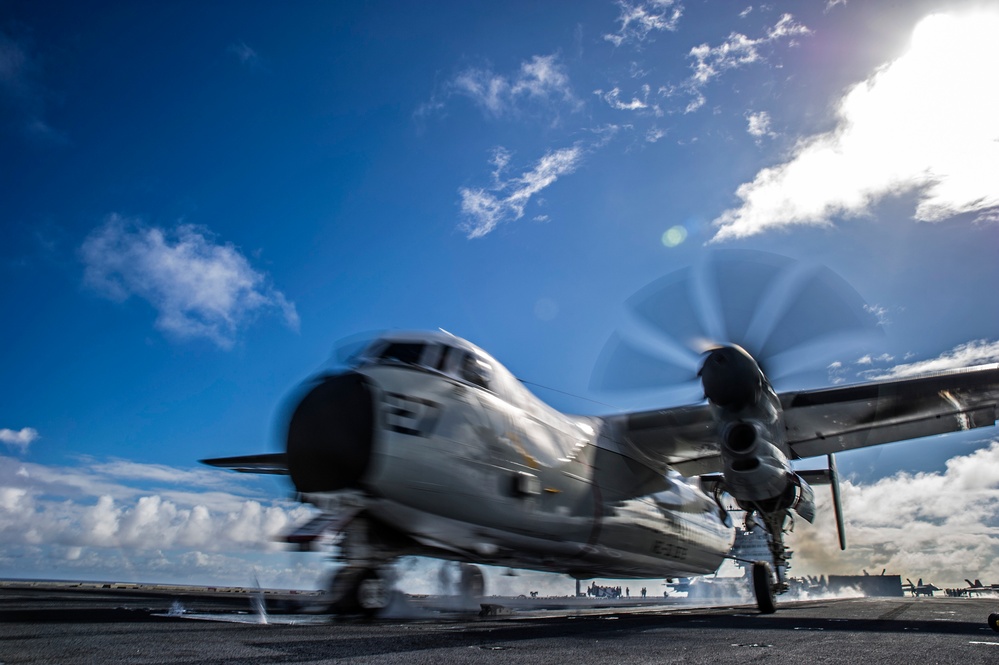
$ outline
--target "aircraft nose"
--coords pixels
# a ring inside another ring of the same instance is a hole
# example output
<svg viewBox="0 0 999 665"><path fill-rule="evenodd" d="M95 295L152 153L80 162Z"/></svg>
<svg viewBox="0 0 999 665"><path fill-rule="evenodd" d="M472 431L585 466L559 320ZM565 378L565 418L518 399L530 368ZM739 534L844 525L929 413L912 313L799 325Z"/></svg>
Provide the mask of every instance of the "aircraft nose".
<svg viewBox="0 0 999 665"><path fill-rule="evenodd" d="M360 487L361 480L369 465L372 453L374 410L371 390L363 376L353 372L325 377L303 397L294 410L289 423L286 448L289 473L297 490L301 492L318 492Z"/></svg>

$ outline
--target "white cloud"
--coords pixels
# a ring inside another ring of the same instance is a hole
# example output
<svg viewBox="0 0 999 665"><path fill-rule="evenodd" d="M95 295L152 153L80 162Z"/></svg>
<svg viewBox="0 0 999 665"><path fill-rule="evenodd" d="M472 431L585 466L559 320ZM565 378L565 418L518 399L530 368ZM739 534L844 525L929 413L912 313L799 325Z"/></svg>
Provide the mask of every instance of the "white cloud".
<svg viewBox="0 0 999 665"><path fill-rule="evenodd" d="M594 93L603 99L612 109L624 111L648 111L657 116L661 116L664 112L656 105L649 102L649 98L651 90L649 84L645 84L640 87L641 92L641 96L633 96L631 100L627 101L622 101L620 97L621 93L620 88L615 87L608 91L599 90L595 90Z"/></svg>
<svg viewBox="0 0 999 665"><path fill-rule="evenodd" d="M757 113L747 113L746 117L748 125L747 132L752 136L756 137L758 140L764 137L773 137L777 135L770 128L771 119L769 115L765 110Z"/></svg>
<svg viewBox="0 0 999 665"><path fill-rule="evenodd" d="M940 586L957 586L964 577L999 578L999 467L999 441L992 441L989 446L947 461L945 473L901 473L867 485L846 481L841 482L842 500L847 531L848 548L844 553L838 548L828 490L820 487L817 492L820 514L814 524L798 523L789 543L796 553L793 563L795 575L828 573L857 574L863 569L879 571L884 568L903 577L921 577Z"/></svg>
<svg viewBox="0 0 999 665"><path fill-rule="evenodd" d="M811 33L807 27L796 22L791 14L784 14L773 27L769 28L764 36L757 38L751 38L739 33L731 33L724 43L717 46L710 46L705 43L691 49L688 56L694 60L691 66L693 73L680 89L693 97L692 101L687 105L685 112L691 112L701 107L705 102L703 88L711 81L726 71L762 61L761 47L785 40L793 41L795 37ZM674 94L679 90L671 90L667 93Z"/></svg>
<svg viewBox="0 0 999 665"><path fill-rule="evenodd" d="M490 190L478 188L461 188L459 192L461 199L461 210L466 219L460 226L471 239L487 235L500 223L519 219L523 216L525 207L535 195L552 184L560 177L574 172L582 160L583 150L578 146L547 152L533 168L520 175L503 181L502 173L509 161L509 153L502 149L496 150L492 162L498 169L493 173L494 187Z"/></svg>
<svg viewBox="0 0 999 665"><path fill-rule="evenodd" d="M255 67L260 65L261 59L257 52L243 42L239 42L228 45L227 52L231 54L238 59L241 63L250 67Z"/></svg>
<svg viewBox="0 0 999 665"><path fill-rule="evenodd" d="M934 222L965 213L976 214L981 222L996 218L999 211L999 191L994 174L999 173L999 88L992 84L999 72L999 46L993 36L999 32L999 12L962 15L932 15L922 20L915 30L909 51L850 90L839 104L837 128L828 133L800 140L788 162L759 171L754 180L738 187L740 206L726 211L713 222L719 227L715 240L746 237L769 229L800 225L830 225L836 217L855 217L869 214L871 207L883 198L908 193L916 195L915 219Z"/></svg>
<svg viewBox="0 0 999 665"><path fill-rule="evenodd" d="M157 311L156 328L181 339L207 338L222 348L231 348L238 331L259 314L271 310L280 311L288 326L298 329L298 317L293 304L279 291L273 288L265 275L253 269L248 261L232 243L218 244L208 231L192 225L181 225L170 231L111 215L104 224L89 235L79 250L85 266L85 283L107 298L120 302L134 295L148 301Z"/></svg>
<svg viewBox="0 0 999 665"><path fill-rule="evenodd" d="M522 101L544 104L555 102L566 103L575 108L580 104L573 94L570 82L564 66L558 61L558 55L533 56L531 60L523 62L515 75L509 77L494 73L489 69L469 68L458 74L449 85L449 92L463 95L470 98L490 115L498 117L519 112ZM421 108L420 113L425 113L434 108L440 108L441 104L435 101L432 105Z"/></svg>
<svg viewBox="0 0 999 665"><path fill-rule="evenodd" d="M0 441L11 447L19 448L22 453L26 452L31 443L35 442L39 437L38 431L33 428L27 427L18 430L13 430L6 428L0 429Z"/></svg>
<svg viewBox="0 0 999 665"><path fill-rule="evenodd" d="M683 5L673 0L648 0L632 3L625 0L619 0L620 14L617 21L620 25L616 33L604 35L604 39L619 47L626 42L643 42L656 32L665 31L675 31L683 12Z"/></svg>
<svg viewBox="0 0 999 665"><path fill-rule="evenodd" d="M999 362L999 341L990 341L982 339L959 345L935 358L931 359L898 365L887 369L872 370L861 373L864 377L872 380L902 378L916 376L929 373L972 366ZM872 360L869 356L856 361L860 364L871 364ZM874 360L883 362L892 360L892 356L884 355ZM866 359L866 363L860 362Z"/></svg>
<svg viewBox="0 0 999 665"><path fill-rule="evenodd" d="M242 583L249 582L247 555L263 556L283 549L273 540L314 513L308 506L265 498L237 485L253 481L222 472L204 470L221 478L215 484L198 471L117 460L83 467L60 467L24 463L0 456L0 569L5 574L31 575L32 567L48 565L60 571L90 578L104 570L101 560L124 555L129 563L129 570L108 571L149 581L167 567L176 578L210 581L220 574L219 560L243 561L242 579L238 570L226 572ZM170 483L193 481L189 491L171 491L148 484L148 479ZM201 491L204 486L227 484L237 491ZM315 571L294 584L311 586L315 578ZM265 557L263 567L274 566L273 553L269 565ZM72 562L65 571L61 559Z"/></svg>

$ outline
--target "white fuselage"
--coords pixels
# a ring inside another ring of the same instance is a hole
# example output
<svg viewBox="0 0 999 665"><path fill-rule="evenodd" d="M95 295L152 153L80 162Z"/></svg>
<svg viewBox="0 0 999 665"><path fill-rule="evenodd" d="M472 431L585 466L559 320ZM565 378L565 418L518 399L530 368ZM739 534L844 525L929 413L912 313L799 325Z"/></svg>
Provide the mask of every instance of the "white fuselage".
<svg viewBox="0 0 999 665"><path fill-rule="evenodd" d="M366 475L365 509L369 515L414 540L431 556L573 574L578 577L656 577L696 575L715 571L732 546L734 531L713 500L677 474L666 477L626 453L608 423L600 418L564 415L542 403L486 353L465 342L464 352L477 353L489 376L477 385L445 367L431 368L410 364L369 362L354 369L366 378L374 397L375 425L371 463ZM319 505L335 497L329 495L309 498Z"/></svg>

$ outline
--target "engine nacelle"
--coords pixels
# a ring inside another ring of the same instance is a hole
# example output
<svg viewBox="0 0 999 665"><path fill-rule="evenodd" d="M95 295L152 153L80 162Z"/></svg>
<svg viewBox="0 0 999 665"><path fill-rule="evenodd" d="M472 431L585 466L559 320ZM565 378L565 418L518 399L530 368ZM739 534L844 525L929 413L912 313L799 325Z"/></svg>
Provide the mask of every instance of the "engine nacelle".
<svg viewBox="0 0 999 665"><path fill-rule="evenodd" d="M791 471L788 459L778 447L761 437L756 426L750 422L737 422L727 427L723 434L722 443L723 473L727 490L737 501L762 502L781 497L786 491L788 484L788 477Z"/></svg>
<svg viewBox="0 0 999 665"><path fill-rule="evenodd" d="M814 492L792 469L788 460L781 403L754 358L744 349L736 345L726 345L712 349L701 366L700 375L705 395L713 407L720 434L725 488L744 509L771 513L782 510L794 510L809 522L815 517Z"/></svg>
<svg viewBox="0 0 999 665"><path fill-rule="evenodd" d="M779 447L759 434L762 426L756 423L741 421L730 424L725 430L722 437L723 474L727 491L746 509L761 508L766 511L792 509L809 522L813 520L815 512L814 493L810 486L793 471L786 456Z"/></svg>

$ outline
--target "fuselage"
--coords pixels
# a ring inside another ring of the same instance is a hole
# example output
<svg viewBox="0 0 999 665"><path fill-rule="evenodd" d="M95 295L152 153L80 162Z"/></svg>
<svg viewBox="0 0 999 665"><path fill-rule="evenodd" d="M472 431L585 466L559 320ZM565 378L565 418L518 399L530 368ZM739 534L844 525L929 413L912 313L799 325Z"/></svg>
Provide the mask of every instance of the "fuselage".
<svg viewBox="0 0 999 665"><path fill-rule="evenodd" d="M344 495L361 502L368 516L404 536L423 555L565 573L580 577L643 577L688 576L715 571L731 547L735 531L713 499L678 474L663 475L628 453L610 420L563 414L540 401L491 356L468 342L443 333L397 334L378 339L358 358L350 372L350 381L362 387L370 406L371 437L362 442L367 460L346 460L356 475L325 490L316 478L318 465L298 473L307 483L304 499L326 508Z"/></svg>

